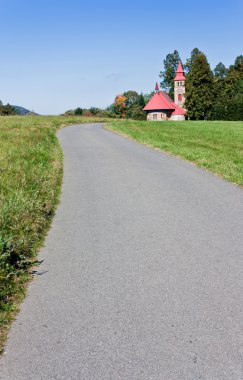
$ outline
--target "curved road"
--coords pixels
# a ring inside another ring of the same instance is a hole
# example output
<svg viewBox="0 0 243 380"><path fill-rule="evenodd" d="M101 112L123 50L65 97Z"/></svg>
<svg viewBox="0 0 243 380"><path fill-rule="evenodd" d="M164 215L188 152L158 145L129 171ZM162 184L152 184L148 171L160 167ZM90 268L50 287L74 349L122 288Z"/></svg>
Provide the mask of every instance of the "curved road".
<svg viewBox="0 0 243 380"><path fill-rule="evenodd" d="M211 174L183 161L125 139L105 130L99 124L66 127L58 133L65 155L65 172L62 199L44 248L40 254L40 259L44 259L37 276L30 286L29 293L11 330L5 354L0 362L0 378L6 380L50 380L54 379L91 380L225 380L243 380L243 267L242 263L243 231L243 190Z"/></svg>

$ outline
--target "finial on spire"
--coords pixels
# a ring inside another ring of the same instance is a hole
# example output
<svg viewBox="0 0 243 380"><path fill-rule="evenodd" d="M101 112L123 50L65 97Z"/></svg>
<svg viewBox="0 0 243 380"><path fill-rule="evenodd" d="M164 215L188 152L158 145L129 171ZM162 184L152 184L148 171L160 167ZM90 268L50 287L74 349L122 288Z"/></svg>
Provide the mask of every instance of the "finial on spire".
<svg viewBox="0 0 243 380"><path fill-rule="evenodd" d="M157 81L155 87L155 92L158 92L159 91L159 87Z"/></svg>

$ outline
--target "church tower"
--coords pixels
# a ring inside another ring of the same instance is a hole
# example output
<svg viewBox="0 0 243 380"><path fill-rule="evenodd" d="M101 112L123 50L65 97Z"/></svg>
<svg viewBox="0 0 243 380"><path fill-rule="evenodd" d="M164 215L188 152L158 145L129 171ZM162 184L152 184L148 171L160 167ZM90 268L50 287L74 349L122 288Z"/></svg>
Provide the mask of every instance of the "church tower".
<svg viewBox="0 0 243 380"><path fill-rule="evenodd" d="M179 107L184 108L185 98L185 81L186 79L184 73L183 67L181 61L179 61L178 67L176 73L176 75L174 79L174 103L179 106Z"/></svg>

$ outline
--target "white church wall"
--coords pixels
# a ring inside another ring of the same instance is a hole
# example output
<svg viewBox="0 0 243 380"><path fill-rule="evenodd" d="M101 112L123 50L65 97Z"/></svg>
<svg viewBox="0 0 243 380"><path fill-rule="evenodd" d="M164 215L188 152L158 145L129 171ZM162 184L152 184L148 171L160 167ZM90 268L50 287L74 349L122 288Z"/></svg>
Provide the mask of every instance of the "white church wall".
<svg viewBox="0 0 243 380"><path fill-rule="evenodd" d="M183 115L172 115L170 118L170 120L177 121L181 121L185 120L185 116Z"/></svg>

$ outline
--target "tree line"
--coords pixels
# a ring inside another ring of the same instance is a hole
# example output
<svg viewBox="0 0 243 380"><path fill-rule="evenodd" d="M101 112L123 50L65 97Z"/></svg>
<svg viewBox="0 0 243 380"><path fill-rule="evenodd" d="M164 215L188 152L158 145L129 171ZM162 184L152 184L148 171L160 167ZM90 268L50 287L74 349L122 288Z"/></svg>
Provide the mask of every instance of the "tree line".
<svg viewBox="0 0 243 380"><path fill-rule="evenodd" d="M79 107L73 110L69 110L64 113L65 116L76 115L88 116L89 117L95 116L99 117L122 118L126 118L138 120L145 120L146 118L145 112L143 110L144 106L149 100L152 96L154 92L150 94L139 94L135 91L131 90L116 96L113 103L105 109L101 109L97 107L91 107L90 109L86 109Z"/></svg>
<svg viewBox="0 0 243 380"><path fill-rule="evenodd" d="M77 107L76 109L72 109L67 111L62 115L67 116L79 116L90 117L94 116L101 117L106 117L106 110L101 109L97 107L92 107L88 109L86 108Z"/></svg>
<svg viewBox="0 0 243 380"><path fill-rule="evenodd" d="M192 50L190 57L184 64L186 79L186 95L185 106L188 118L195 120L243 120L243 55L236 57L235 62L228 68L220 61L212 71L205 54L197 48ZM180 58L178 51L177 50L167 55L163 63L163 69L160 73L161 83L161 88L169 94L173 100L174 94L174 80L175 74Z"/></svg>

